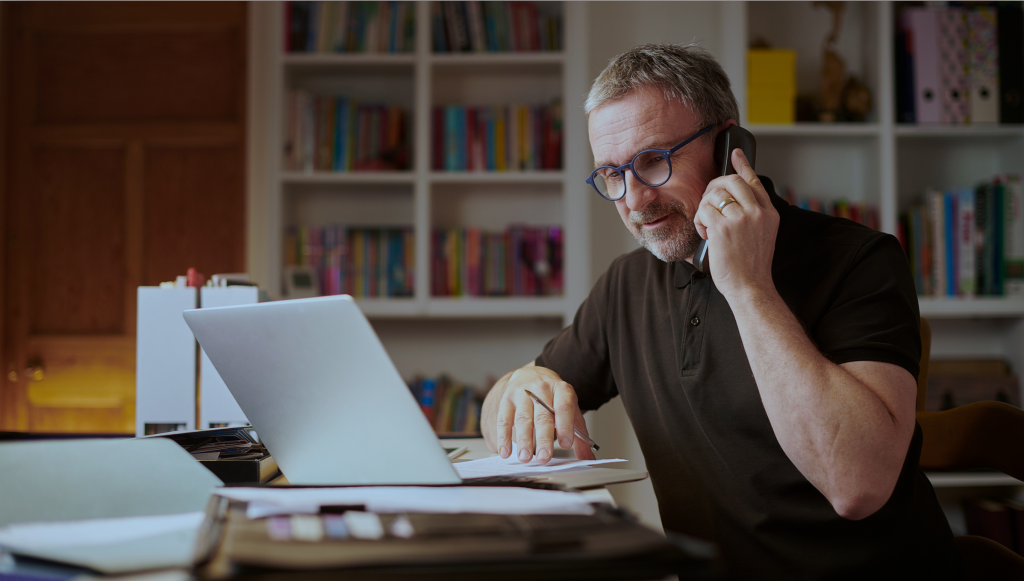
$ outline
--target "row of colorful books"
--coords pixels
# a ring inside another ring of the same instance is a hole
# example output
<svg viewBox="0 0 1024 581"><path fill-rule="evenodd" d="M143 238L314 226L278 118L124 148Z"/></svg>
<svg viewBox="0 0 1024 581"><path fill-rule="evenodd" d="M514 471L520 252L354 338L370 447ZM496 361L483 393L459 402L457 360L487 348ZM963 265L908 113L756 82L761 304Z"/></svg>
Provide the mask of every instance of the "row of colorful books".
<svg viewBox="0 0 1024 581"><path fill-rule="evenodd" d="M432 168L439 171L479 171L552 170L562 168L562 127L561 104L557 101L549 105L448 106L434 108L432 118Z"/></svg>
<svg viewBox="0 0 1024 581"><path fill-rule="evenodd" d="M289 52L320 53L348 52L394 53L411 52L415 50L415 3L407 1L288 1L285 6L285 50Z"/></svg>
<svg viewBox="0 0 1024 581"><path fill-rule="evenodd" d="M951 2L949 6L917 6L904 9L899 13L895 44L895 62L897 86L897 120L902 123L935 124L1024 123L1024 34L1024 14L1019 3L1000 3L996 6L982 6L967 8Z"/></svg>
<svg viewBox="0 0 1024 581"><path fill-rule="evenodd" d="M416 377L406 383L434 430L440 434L480 435L479 421L482 404L481 392L472 386L459 383L445 375L435 378Z"/></svg>
<svg viewBox="0 0 1024 581"><path fill-rule="evenodd" d="M321 295L348 294L357 297L412 297L414 292L414 242L412 228L367 228L333 225L324 227L301 226L288 228L285 237L285 264L312 267L318 275Z"/></svg>
<svg viewBox="0 0 1024 581"><path fill-rule="evenodd" d="M852 220L873 229L878 229L878 210L876 206L868 204L862 201L849 201L842 198L831 202L825 201L815 197L797 196L791 188L783 188L781 195L791 205L804 209Z"/></svg>
<svg viewBox="0 0 1024 581"><path fill-rule="evenodd" d="M913 206L902 219L906 234L906 246L919 295L958 297L981 295L992 296L1024 296L1024 188L1018 175L1001 175L975 187L926 192L921 204Z"/></svg>
<svg viewBox="0 0 1024 581"><path fill-rule="evenodd" d="M287 94L287 123L285 141L285 168L294 171L341 171L400 170L410 168L408 118L407 112L400 107L377 104L363 104L354 99L344 96L315 95L303 90L295 90Z"/></svg>
<svg viewBox="0 0 1024 581"><path fill-rule="evenodd" d="M450 52L495 52L558 51L563 49L560 3L524 1L446 1L431 3L431 20L434 51L439 53Z"/></svg>
<svg viewBox="0 0 1024 581"><path fill-rule="evenodd" d="M563 293L563 253L562 230L559 226L537 227L514 225L501 232L490 232L477 228L436 229L432 232L431 277L431 295L436 296L555 296Z"/></svg>

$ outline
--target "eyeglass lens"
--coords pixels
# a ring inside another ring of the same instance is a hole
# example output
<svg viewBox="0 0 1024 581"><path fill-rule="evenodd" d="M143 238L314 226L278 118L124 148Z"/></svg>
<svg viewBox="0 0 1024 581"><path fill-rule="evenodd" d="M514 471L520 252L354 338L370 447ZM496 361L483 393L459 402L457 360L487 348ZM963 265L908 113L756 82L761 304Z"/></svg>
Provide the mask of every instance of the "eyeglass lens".
<svg viewBox="0 0 1024 581"><path fill-rule="evenodd" d="M666 182L670 175L671 169L668 158L659 152L644 152L633 161L633 168L635 175L643 181L653 186L661 185ZM610 198L620 198L625 192L625 181L624 176L621 172L609 167L599 169L596 173L593 180L599 191L603 195Z"/></svg>

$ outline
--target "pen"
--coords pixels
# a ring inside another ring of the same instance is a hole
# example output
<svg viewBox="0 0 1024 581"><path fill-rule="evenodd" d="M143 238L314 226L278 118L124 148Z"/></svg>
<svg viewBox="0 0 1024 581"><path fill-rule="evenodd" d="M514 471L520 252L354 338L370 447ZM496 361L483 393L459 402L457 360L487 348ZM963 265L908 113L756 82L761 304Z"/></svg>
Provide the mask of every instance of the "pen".
<svg viewBox="0 0 1024 581"><path fill-rule="evenodd" d="M573 429L576 436L584 441L595 451L599 451L599 446L590 438L574 425ZM550 407L537 396L528 390L524 390L534 401L555 417L555 411Z"/></svg>

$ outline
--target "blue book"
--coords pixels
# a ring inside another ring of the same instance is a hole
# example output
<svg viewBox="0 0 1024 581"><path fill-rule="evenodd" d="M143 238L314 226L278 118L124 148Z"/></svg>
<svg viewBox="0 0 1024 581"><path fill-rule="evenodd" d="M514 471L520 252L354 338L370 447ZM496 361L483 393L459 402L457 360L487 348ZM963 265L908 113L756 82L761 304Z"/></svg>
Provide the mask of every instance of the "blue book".
<svg viewBox="0 0 1024 581"><path fill-rule="evenodd" d="M457 158L456 169L463 171L467 169L467 151L466 128L466 107L460 106L456 108L456 130Z"/></svg>
<svg viewBox="0 0 1024 581"><path fill-rule="evenodd" d="M445 30L442 12L439 3L433 2L431 6L433 37L434 43L434 52L441 53L447 52L447 43L445 35Z"/></svg>
<svg viewBox="0 0 1024 581"><path fill-rule="evenodd" d="M945 240L944 249L945 253L946 283L945 294L952 297L956 295L956 275L958 271L956 267L956 235L955 228L956 216L955 201L953 192L948 191L944 193L944 236Z"/></svg>
<svg viewBox="0 0 1024 581"><path fill-rule="evenodd" d="M334 99L335 109L335 126L333 134L333 151L332 170L337 171L343 170L341 161L345 159L343 150L346 140L344 137L346 132L344 109L345 97L338 97Z"/></svg>
<svg viewBox="0 0 1024 581"><path fill-rule="evenodd" d="M306 52L317 53L317 40L322 12L322 2L309 2L309 26L307 35Z"/></svg>

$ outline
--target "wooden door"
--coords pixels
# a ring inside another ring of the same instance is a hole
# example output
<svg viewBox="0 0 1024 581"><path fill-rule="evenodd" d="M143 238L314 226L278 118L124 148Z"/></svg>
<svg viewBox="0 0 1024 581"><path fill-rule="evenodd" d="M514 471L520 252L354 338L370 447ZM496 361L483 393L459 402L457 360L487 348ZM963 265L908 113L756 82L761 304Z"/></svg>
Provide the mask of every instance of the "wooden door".
<svg viewBox="0 0 1024 581"><path fill-rule="evenodd" d="M244 3L200 2L29 2L3 4L0 164L0 254L2 260L0 356L5 370L0 389L0 429L45 432L134 432L136 287L173 279L191 266L206 274L244 271L245 210L244 177L246 46L246 7Z"/></svg>

